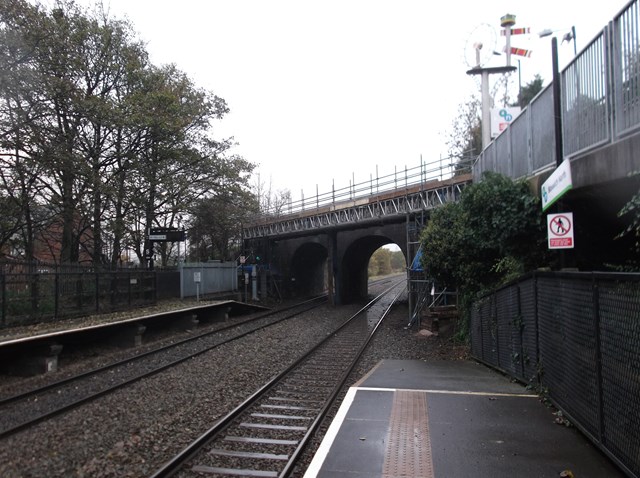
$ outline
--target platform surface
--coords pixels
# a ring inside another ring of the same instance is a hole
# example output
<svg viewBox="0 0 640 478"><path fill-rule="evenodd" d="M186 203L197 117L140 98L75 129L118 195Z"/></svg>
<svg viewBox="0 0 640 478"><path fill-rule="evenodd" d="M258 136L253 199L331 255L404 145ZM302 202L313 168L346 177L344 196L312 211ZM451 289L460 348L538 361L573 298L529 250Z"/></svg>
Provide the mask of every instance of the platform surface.
<svg viewBox="0 0 640 478"><path fill-rule="evenodd" d="M384 360L348 392L333 422L306 473L304 478L396 478L507 477L558 478L564 470L570 470L576 478L624 477L623 473L585 437L575 428L557 424L552 410L522 386L480 364L470 361L420 361Z"/></svg>

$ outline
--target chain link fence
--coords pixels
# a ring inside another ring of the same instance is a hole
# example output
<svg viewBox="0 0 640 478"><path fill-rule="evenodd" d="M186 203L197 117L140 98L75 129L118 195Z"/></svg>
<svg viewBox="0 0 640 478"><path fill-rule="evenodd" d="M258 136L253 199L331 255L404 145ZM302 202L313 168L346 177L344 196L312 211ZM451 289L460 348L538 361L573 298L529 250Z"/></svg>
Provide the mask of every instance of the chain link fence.
<svg viewBox="0 0 640 478"><path fill-rule="evenodd" d="M571 273L535 272L474 302L471 315L471 344L473 356L515 378L542 390L555 405L629 475L636 478L640 476L640 274L608 273Z"/></svg>

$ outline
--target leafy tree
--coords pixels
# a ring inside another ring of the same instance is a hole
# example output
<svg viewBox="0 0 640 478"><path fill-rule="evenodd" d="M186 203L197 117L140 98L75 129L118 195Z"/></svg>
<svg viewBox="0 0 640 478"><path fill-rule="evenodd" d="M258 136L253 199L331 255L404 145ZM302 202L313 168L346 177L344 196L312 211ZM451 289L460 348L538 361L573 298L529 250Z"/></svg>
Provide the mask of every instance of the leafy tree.
<svg viewBox="0 0 640 478"><path fill-rule="evenodd" d="M469 99L459 108L460 112L459 116L455 118L452 126L452 130L449 135L448 148L449 156L457 158L461 161L469 160L469 158L474 158L482 152L482 134L481 111L481 104L480 99L474 96Z"/></svg>
<svg viewBox="0 0 640 478"><path fill-rule="evenodd" d="M37 180L31 183L31 192L37 191L36 199L50 205L59 227L61 246L60 259L64 262L78 262L81 239L90 228L93 245L85 248L92 253L102 249L101 214L103 210L103 185L109 176L108 166L111 159L104 154L108 144L113 109L112 90L123 80L125 68L132 64L131 59L142 55L141 47L131 42L132 33L128 25L106 19L89 18L72 2L57 2L49 13L40 6L17 0L7 0L0 5L0 34L9 41L0 48L1 71L6 71L6 64L15 64L0 84L0 97L4 98L2 147L15 151L13 157L14 165L32 163L38 165Z"/></svg>
<svg viewBox="0 0 640 478"><path fill-rule="evenodd" d="M229 111L225 101L208 91L196 87L189 77L172 65L158 67L150 64L143 44L135 36L130 24L109 17L99 5L93 13L83 10L72 0L56 0L51 8L21 0L0 0L0 152L0 180L4 187L0 199L16 220L1 223L0 242L22 238L21 250L27 259L34 259L36 238L46 238L47 244L60 243L51 249L62 262L78 262L81 252L97 265L119 262L123 248L132 248L144 265L145 231L152 226L172 226L200 200L224 196L237 188L247 190L248 176L254 166L237 156L228 156L233 141L212 139L210 121L221 118ZM161 252L165 264L171 251L165 247Z"/></svg>
<svg viewBox="0 0 640 478"><path fill-rule="evenodd" d="M463 294L463 308L481 291L488 290L544 263L546 259L545 234L538 200L531 192L526 182L516 182L496 173L485 173L481 182L475 183L464 190L459 202L448 204L435 210L421 237L423 252L422 261L426 271L436 280L445 285L456 288Z"/></svg>
<svg viewBox="0 0 640 478"><path fill-rule="evenodd" d="M518 96L518 100L515 106L519 106L523 108L527 107L529 104L535 97L543 88L543 81L542 77L538 74L534 75L534 79L521 88Z"/></svg>
<svg viewBox="0 0 640 478"><path fill-rule="evenodd" d="M220 188L217 193L198 200L189 210L190 216L188 234L191 247L190 258L196 261L204 261L211 259L234 260L241 250L242 226L258 213L259 207L257 197L249 191L246 185L246 175L242 180L236 181L228 188ZM237 174L243 175L251 171L247 164L247 169L237 171Z"/></svg>
<svg viewBox="0 0 640 478"><path fill-rule="evenodd" d="M254 182L253 187L254 193L259 203L260 213L268 215L278 216L286 213L286 207L291 201L291 193L288 189L274 190L271 178L270 176L268 183L263 182L259 173Z"/></svg>
<svg viewBox="0 0 640 478"><path fill-rule="evenodd" d="M400 271L404 271L406 269L406 265L405 258L402 251L393 251L391 257L391 267L394 272Z"/></svg>
<svg viewBox="0 0 640 478"><path fill-rule="evenodd" d="M381 247L375 251L369 261L368 270L369 276L378 276L387 275L396 272L404 271L406 267L404 255L401 251L392 251L384 247Z"/></svg>
<svg viewBox="0 0 640 478"><path fill-rule="evenodd" d="M391 262L391 251L386 248L380 248L374 255L375 260L377 264L377 269L378 275L386 275L392 273Z"/></svg>
<svg viewBox="0 0 640 478"><path fill-rule="evenodd" d="M621 238L630 235L633 239L631 254L632 257L625 266L617 268L630 272L634 272L640 270L640 192L636 192L618 213L618 217L624 217L628 218L629 222L625 229L616 238ZM640 178L640 172L637 171L630 174L631 177Z"/></svg>
<svg viewBox="0 0 640 478"><path fill-rule="evenodd" d="M470 160L474 158L482 152L482 135L481 100L476 96L472 96L464 103L459 108L460 114L454 119L449 137L448 146L448 152L451 157L458 158L460 166L458 168L459 172L468 172L468 167L464 167ZM542 78L537 74L533 80L523 87L518 96L518 102L514 106L526 107L533 98L542 90L543 84ZM493 86L498 89L500 81ZM508 81L507 76L501 80L504 82ZM492 96L495 96L496 92L495 90Z"/></svg>

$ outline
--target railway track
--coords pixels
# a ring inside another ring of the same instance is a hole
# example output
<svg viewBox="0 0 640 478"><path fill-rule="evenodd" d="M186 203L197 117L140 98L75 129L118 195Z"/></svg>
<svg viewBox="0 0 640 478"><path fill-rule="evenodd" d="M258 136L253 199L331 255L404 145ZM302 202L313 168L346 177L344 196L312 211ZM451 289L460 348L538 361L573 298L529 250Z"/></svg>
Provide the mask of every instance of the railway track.
<svg viewBox="0 0 640 478"><path fill-rule="evenodd" d="M152 478L203 476L219 477L232 476L263 477L286 477L293 471L307 444L312 438L380 324L393 305L403 289L396 293L400 285L405 285L403 280L394 283L288 368L258 389L255 393L219 421L155 473Z"/></svg>
<svg viewBox="0 0 640 478"><path fill-rule="evenodd" d="M119 361L18 394L0 400L0 439L4 438L87 403L100 397L200 355L220 346L299 315L323 304L327 300L325 295L289 307L268 312L243 321L192 336Z"/></svg>

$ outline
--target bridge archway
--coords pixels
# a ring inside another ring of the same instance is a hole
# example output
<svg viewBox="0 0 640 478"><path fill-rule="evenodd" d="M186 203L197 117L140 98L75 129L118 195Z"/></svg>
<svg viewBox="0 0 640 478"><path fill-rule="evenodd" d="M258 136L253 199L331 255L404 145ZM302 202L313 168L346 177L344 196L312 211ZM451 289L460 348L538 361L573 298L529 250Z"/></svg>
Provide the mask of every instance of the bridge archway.
<svg viewBox="0 0 640 478"><path fill-rule="evenodd" d="M321 294L327 290L327 264L328 252L326 247L317 243L305 243L296 249L292 257L291 264L291 274L292 282L291 286L296 296L307 296Z"/></svg>
<svg viewBox="0 0 640 478"><path fill-rule="evenodd" d="M341 279L339 282L339 294L342 303L348 303L367 298L368 294L368 267L370 259L376 250L385 245L394 243L396 242L383 235L370 235L358 239L353 242L345 249L340 268L341 272Z"/></svg>

